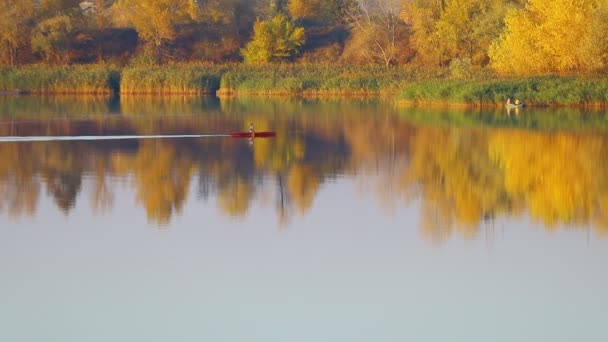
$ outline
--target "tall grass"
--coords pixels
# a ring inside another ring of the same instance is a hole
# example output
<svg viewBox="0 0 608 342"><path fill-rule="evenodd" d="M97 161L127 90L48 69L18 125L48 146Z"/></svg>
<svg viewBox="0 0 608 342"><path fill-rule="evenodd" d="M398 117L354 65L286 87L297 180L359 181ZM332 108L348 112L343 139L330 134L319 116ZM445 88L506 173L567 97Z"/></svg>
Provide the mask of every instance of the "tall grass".
<svg viewBox="0 0 608 342"><path fill-rule="evenodd" d="M226 67L209 66L189 64L175 64L177 65L153 66L140 66L130 67L123 69L120 86L121 94L189 94L194 95L215 93L219 88L221 75Z"/></svg>
<svg viewBox="0 0 608 342"><path fill-rule="evenodd" d="M550 76L542 76L517 79L503 79L462 81L432 80L415 83L405 87L401 94L401 99L408 102L421 103L462 104L478 106L503 104L508 98L521 100L528 105L543 106L557 105L570 106L576 105L593 106L605 106L608 102L608 79Z"/></svg>
<svg viewBox="0 0 608 342"><path fill-rule="evenodd" d="M32 93L39 94L109 94L117 91L118 89L120 75L117 70L107 66L99 65L59 66L32 65L16 68L6 68L0 69L0 91Z"/></svg>
<svg viewBox="0 0 608 342"><path fill-rule="evenodd" d="M219 93L225 94L293 95L320 94L363 94L396 93L406 84L419 80L441 77L443 71L434 69L430 70L409 67L389 68L378 66L368 66L364 67L332 65L284 65L250 66L239 65L228 70L222 77Z"/></svg>

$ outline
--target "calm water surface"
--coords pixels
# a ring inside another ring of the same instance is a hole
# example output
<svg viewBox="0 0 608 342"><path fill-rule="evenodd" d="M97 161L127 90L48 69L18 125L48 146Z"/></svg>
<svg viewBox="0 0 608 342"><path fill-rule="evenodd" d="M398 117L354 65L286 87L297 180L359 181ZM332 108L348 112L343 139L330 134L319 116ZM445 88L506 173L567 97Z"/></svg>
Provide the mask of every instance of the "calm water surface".
<svg viewBox="0 0 608 342"><path fill-rule="evenodd" d="M608 340L608 123L607 114L525 109L517 113L403 109L382 101L182 98L158 99L135 97L116 99L51 97L0 97L0 341L603 341ZM276 139L236 139L217 135L246 130L250 121L260 130L277 131ZM214 135L191 138L143 139L152 135ZM135 136L140 138L112 140L103 137ZM84 136L91 140L57 140ZM42 141L30 141L25 137L47 137Z"/></svg>

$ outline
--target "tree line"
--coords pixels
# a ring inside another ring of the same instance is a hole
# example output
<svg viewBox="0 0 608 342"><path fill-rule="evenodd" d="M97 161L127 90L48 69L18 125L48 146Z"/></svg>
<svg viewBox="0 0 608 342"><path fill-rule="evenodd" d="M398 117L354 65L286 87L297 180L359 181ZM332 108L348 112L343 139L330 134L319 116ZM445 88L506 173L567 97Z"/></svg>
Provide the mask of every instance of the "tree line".
<svg viewBox="0 0 608 342"><path fill-rule="evenodd" d="M448 67L459 70L488 67L502 74L588 73L607 69L608 55L608 0L205 0L5 0L0 3L0 64L11 65L34 63L63 64L96 63L135 64L201 61L218 63L241 62L252 64L284 63L363 64L378 64L388 66L410 64L428 67Z"/></svg>

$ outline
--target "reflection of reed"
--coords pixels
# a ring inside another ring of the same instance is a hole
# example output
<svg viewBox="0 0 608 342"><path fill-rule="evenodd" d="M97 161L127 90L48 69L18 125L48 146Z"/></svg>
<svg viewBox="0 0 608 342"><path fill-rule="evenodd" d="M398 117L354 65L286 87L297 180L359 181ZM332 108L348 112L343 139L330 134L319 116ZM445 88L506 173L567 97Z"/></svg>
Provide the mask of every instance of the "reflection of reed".
<svg viewBox="0 0 608 342"><path fill-rule="evenodd" d="M114 112L116 108L117 98L109 96L86 96L63 95L61 96L0 96L0 123L12 119L17 119L66 118L76 118L82 116L90 117L97 115L106 115Z"/></svg>

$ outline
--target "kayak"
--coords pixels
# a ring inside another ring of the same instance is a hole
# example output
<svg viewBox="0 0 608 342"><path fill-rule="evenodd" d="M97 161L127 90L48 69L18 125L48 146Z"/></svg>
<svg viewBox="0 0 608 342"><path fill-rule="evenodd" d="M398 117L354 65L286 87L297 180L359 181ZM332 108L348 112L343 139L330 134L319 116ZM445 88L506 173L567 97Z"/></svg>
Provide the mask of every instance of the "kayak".
<svg viewBox="0 0 608 342"><path fill-rule="evenodd" d="M253 134L249 132L235 132L230 134L230 137L237 138L249 138L253 137L257 138L274 137L276 136L276 132L255 132L255 135L251 135Z"/></svg>

